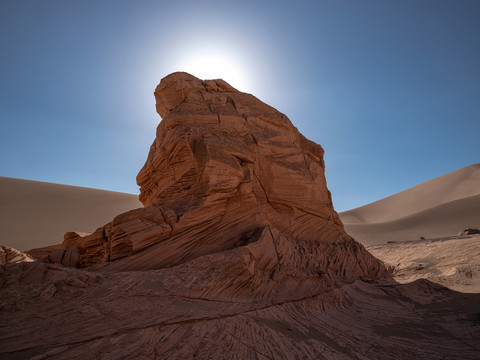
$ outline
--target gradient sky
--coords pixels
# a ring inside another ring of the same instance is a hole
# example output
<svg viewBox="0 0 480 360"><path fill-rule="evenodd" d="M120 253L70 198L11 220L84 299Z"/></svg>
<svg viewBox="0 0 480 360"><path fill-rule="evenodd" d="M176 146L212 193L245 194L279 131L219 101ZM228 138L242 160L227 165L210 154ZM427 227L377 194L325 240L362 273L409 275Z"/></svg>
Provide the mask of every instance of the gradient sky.
<svg viewBox="0 0 480 360"><path fill-rule="evenodd" d="M239 89L251 93L284 113L305 136L324 146L327 180L337 211L347 210L385 197L430 179L480 161L480 1L454 0L372 1L368 0L288 1L178 1L0 0L0 176L6 176L134 193L138 193L135 177L145 161L160 118L155 112L153 91L161 78L174 71L186 70L201 78L210 77L223 78ZM203 64L214 61L216 71Z"/></svg>

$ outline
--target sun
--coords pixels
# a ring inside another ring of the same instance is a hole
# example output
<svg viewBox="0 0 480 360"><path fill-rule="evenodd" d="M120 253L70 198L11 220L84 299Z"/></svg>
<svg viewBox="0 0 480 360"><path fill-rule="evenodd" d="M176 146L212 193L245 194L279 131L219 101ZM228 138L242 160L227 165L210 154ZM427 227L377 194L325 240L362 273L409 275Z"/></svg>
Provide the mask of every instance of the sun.
<svg viewBox="0 0 480 360"><path fill-rule="evenodd" d="M203 51L191 52L178 62L179 70L187 72L201 79L223 79L236 89L243 91L249 91L250 85L246 70L242 67L240 62L234 57L229 55L225 52L212 50L208 51L202 50Z"/></svg>

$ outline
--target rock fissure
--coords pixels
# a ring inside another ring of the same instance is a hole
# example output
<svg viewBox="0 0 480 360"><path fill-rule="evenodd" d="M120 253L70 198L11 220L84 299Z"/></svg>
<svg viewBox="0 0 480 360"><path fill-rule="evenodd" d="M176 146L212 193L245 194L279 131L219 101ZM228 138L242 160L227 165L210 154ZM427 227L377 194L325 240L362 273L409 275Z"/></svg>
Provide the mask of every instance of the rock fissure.
<svg viewBox="0 0 480 360"><path fill-rule="evenodd" d="M277 269L275 270L280 270L281 268L281 261L280 257L276 243L276 240L274 235L273 234L270 226L266 227L268 228L272 241L273 245L274 246L277 260Z"/></svg>
<svg viewBox="0 0 480 360"><path fill-rule="evenodd" d="M267 203L271 204L271 203L268 197L267 192L265 189L265 188L260 180L257 175L254 168L253 170L252 168L252 172L256 179L262 191L264 196Z"/></svg>
<svg viewBox="0 0 480 360"><path fill-rule="evenodd" d="M302 150L302 155L306 168L312 179L312 181L315 181L315 179L313 175L310 171L310 170L309 166L305 157L305 154Z"/></svg>

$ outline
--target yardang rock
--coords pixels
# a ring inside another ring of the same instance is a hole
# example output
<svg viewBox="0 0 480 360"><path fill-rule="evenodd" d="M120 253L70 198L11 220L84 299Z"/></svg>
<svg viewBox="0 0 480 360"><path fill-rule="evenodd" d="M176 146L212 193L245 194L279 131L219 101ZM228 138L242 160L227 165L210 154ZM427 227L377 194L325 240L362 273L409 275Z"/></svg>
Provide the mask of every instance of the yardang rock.
<svg viewBox="0 0 480 360"><path fill-rule="evenodd" d="M239 92L222 80L201 80L186 73L174 73L163 79L155 91L157 111L163 119L158 128L146 162L136 178L140 188L140 199L145 207L118 216L111 222L88 237L65 238L64 249L79 248L84 266L103 263L116 270L136 270L157 269L178 265L202 256L242 247L246 251L263 246L258 251L271 272L288 266L300 273L320 273L340 279L373 278L386 273L385 268L346 233L332 205L331 197L326 185L322 147L308 140L298 132L286 116L251 95ZM341 248L355 256L343 256ZM266 251L269 246L276 251Z"/></svg>

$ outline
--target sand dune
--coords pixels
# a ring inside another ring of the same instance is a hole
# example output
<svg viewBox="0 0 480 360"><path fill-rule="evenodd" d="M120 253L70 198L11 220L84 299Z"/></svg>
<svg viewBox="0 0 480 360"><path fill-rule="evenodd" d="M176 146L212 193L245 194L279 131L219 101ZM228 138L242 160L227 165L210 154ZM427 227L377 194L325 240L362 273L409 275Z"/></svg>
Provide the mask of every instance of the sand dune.
<svg viewBox="0 0 480 360"><path fill-rule="evenodd" d="M420 237L433 238L455 235L463 228L480 226L480 164L475 164L423 183L414 187L373 203L339 214L348 233L365 245L381 244L390 241L401 241L419 239ZM2 177L0 177L0 212L1 244L24 250L61 243L65 232L72 230L87 232L91 232L106 222L110 221L119 213L142 206L136 195L95 189Z"/></svg>
<svg viewBox="0 0 480 360"><path fill-rule="evenodd" d="M9 246L17 249L24 250L61 243L65 232L72 230L91 232L118 214L135 208L142 207L137 195L80 187L2 177L0 177L0 244Z"/></svg>
<svg viewBox="0 0 480 360"><path fill-rule="evenodd" d="M389 241L402 241L419 239L420 237L431 238L435 238L453 235L457 234L460 230L471 227L478 227L480 224L480 194L462 199L455 200L396 220L377 223L349 224L345 224L347 231L359 241L366 245L385 243Z"/></svg>
<svg viewBox="0 0 480 360"><path fill-rule="evenodd" d="M385 243L389 241L402 241L418 239L422 237L431 238L455 235L464 228L480 226L480 164L475 164L423 183L414 187L373 203L348 211L339 214L345 226L347 232L365 245L371 245Z"/></svg>

